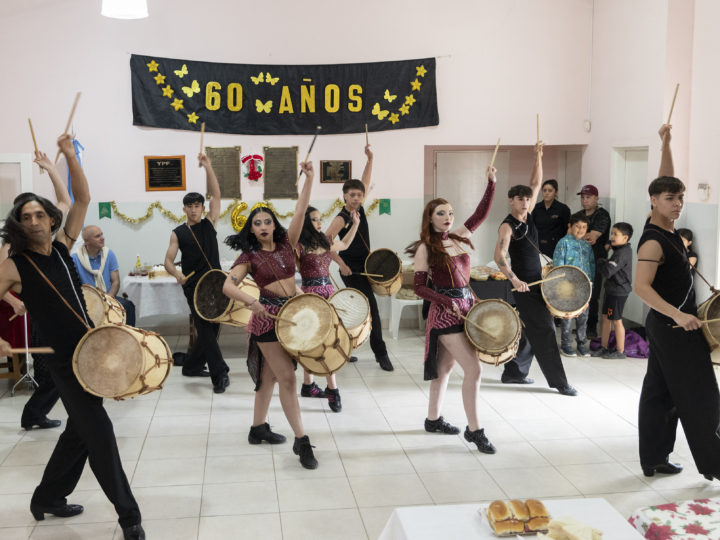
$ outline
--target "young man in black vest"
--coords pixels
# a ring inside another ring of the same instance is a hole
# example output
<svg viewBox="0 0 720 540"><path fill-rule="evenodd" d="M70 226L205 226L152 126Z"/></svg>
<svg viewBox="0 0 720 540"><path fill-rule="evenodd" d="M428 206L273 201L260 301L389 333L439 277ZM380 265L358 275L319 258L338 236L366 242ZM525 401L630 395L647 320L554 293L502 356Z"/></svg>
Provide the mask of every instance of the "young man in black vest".
<svg viewBox="0 0 720 540"><path fill-rule="evenodd" d="M682 424L697 470L709 480L720 479L720 395L710 356L710 350L701 330L702 324L697 315L692 269L682 239L674 227L684 205L685 185L675 177L670 144L670 126L664 124L659 131L662 142L662 154L659 177L651 182L648 189L652 206L651 218L639 240L635 284L635 293L651 308L646 318L646 328L650 349L639 405L639 450L641 467L646 477L656 474L676 474L682 471L682 466L669 462L669 454L673 451L678 419Z"/></svg>
<svg viewBox="0 0 720 540"><path fill-rule="evenodd" d="M499 268L508 278L516 290L514 297L527 339L549 385L563 395L576 396L578 392L568 383L557 344L554 321L541 294L540 285L528 286L528 282L533 282L541 279L541 266L540 262L537 231L529 210L534 204L540 190L542 178L542 143L538 143L535 148L536 156L529 186L517 185L510 188L508 195L511 211L502 223L499 229L494 259ZM529 383L527 377L532 357L528 357L526 365L519 365L517 359L506 363L502 378L503 382ZM507 264L506 254L511 256L511 266Z"/></svg>
<svg viewBox="0 0 720 540"><path fill-rule="evenodd" d="M347 180L343 186L343 197L346 205L333 220L325 233L332 239L338 234L342 240L352 226L352 212L357 211L360 216L360 224L354 240L346 250L339 252L340 256L349 269L341 268L341 275L345 286L360 290L369 300L372 323L370 341L371 348L380 367L386 371L393 371L393 366L388 355L386 345L382 336L382 326L376 299L366 276L359 274L365 272L364 263L370 252L369 228L363 205L366 195L370 189L370 182L374 157L369 144L364 149L367 159L361 182L355 179Z"/></svg>
<svg viewBox="0 0 720 540"><path fill-rule="evenodd" d="M197 336L193 349L184 360L182 372L185 376L211 377L215 393L223 393L229 384L228 367L224 360L218 343L219 323L211 323L200 317L194 308L194 297L196 285L202 276L211 269L221 269L220 263L216 227L220 211L221 195L218 181L208 157L201 153L198 157L201 165L206 169L206 188L210 198L207 216L203 217L205 199L201 194L194 192L187 193L183 199L183 210L187 217L187 222L174 229L171 234L169 246L165 257L164 266L168 273L175 278L182 287L192 314ZM181 253L182 272L177 272L174 261L179 249ZM207 364L209 371L204 370Z"/></svg>
<svg viewBox="0 0 720 540"><path fill-rule="evenodd" d="M11 289L19 295L39 329L39 334L55 352L48 362L48 367L68 415L65 431L61 435L44 471L42 479L32 496L30 510L38 522L47 514L68 518L84 511L83 506L67 503L66 497L74 491L87 460L101 487L117 511L125 539L145 539L140 512L123 469L112 424L100 398L85 391L74 374L72 363L73 354L81 339L93 325L87 313L79 278L69 253L81 230L90 201L90 193L86 177L76 157L71 137L63 134L58 140L58 144L68 163L74 200L62 229L62 212L49 201L32 193L24 194L9 213L0 235L10 246L10 258L0 264L0 298ZM9 355L9 343L0 339L0 355Z"/></svg>

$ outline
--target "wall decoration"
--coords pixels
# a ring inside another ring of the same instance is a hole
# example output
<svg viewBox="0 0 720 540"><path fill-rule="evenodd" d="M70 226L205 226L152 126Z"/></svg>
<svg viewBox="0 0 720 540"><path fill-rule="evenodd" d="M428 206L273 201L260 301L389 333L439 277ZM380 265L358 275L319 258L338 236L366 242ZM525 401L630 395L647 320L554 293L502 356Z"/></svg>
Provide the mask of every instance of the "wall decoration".
<svg viewBox="0 0 720 540"><path fill-rule="evenodd" d="M297 199L298 195L297 185L299 172L298 161L298 146L290 147L264 147L265 176L264 195L264 199Z"/></svg>
<svg viewBox="0 0 720 540"><path fill-rule="evenodd" d="M343 183L351 178L352 178L352 161L348 160L338 161L339 160L320 161L320 170L321 174L320 179L322 183Z"/></svg>
<svg viewBox="0 0 720 540"><path fill-rule="evenodd" d="M205 147L206 153L210 159L214 170L218 179L221 193L221 198L241 198L241 187L240 183L241 175L241 161L240 163L241 149L240 145L231 147Z"/></svg>
<svg viewBox="0 0 720 540"><path fill-rule="evenodd" d="M145 169L146 191L161 191L186 190L185 165L185 156L145 156Z"/></svg>

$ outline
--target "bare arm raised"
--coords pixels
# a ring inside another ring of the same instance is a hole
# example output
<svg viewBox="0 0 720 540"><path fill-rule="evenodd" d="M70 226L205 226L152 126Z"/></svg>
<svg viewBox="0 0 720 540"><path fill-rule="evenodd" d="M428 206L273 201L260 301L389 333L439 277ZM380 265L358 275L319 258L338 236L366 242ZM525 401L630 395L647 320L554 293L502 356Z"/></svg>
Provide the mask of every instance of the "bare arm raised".
<svg viewBox="0 0 720 540"><path fill-rule="evenodd" d="M473 215L468 218L463 225L452 233L465 238L469 238L473 233L484 221L487 217L489 213L494 195L496 183L496 169L488 165L487 174L488 183L483 197L479 203Z"/></svg>
<svg viewBox="0 0 720 540"><path fill-rule="evenodd" d="M50 158L45 153L41 152L34 161L43 169L47 171L55 192L57 202L56 207L61 210L63 216L66 216L72 204L66 183Z"/></svg>
<svg viewBox="0 0 720 540"><path fill-rule="evenodd" d="M299 240L305 217L305 213L309 205L310 198L314 176L314 171L312 162L301 162L300 165L305 175L305 181L297 202L294 214L288 229L288 238L291 246L295 246Z"/></svg>
<svg viewBox="0 0 720 540"><path fill-rule="evenodd" d="M56 240L65 244L69 251L71 250L82 229L90 201L90 194L88 182L83 170L75 155L72 139L70 135L62 135L58 140L58 145L61 151L65 156L69 169L71 180L71 185L74 198L74 202L69 209L64 227L59 230L56 236Z"/></svg>
<svg viewBox="0 0 720 540"><path fill-rule="evenodd" d="M365 188L365 194L366 198L369 193L371 185L371 180L374 155L370 148L369 144L365 146L365 153L367 157L367 161L362 175L361 180Z"/></svg>
<svg viewBox="0 0 720 540"><path fill-rule="evenodd" d="M214 171L209 157L205 154L202 153L197 156L201 166L205 168L206 172L206 185L207 193L210 197L209 204L209 211L207 215L208 220L212 223L213 227L217 228L217 222L220 214L221 198L221 194L218 180Z"/></svg>
<svg viewBox="0 0 720 540"><path fill-rule="evenodd" d="M536 157L531 174L529 186L532 190L531 203L534 205L537 199L542 186L543 170L542 158L543 154L543 142L538 142L535 146Z"/></svg>
<svg viewBox="0 0 720 540"><path fill-rule="evenodd" d="M667 124L663 124L658 132L662 141L661 161L658 175L659 177L666 176L675 177L674 169L674 165L670 143L671 139L671 132L672 126Z"/></svg>

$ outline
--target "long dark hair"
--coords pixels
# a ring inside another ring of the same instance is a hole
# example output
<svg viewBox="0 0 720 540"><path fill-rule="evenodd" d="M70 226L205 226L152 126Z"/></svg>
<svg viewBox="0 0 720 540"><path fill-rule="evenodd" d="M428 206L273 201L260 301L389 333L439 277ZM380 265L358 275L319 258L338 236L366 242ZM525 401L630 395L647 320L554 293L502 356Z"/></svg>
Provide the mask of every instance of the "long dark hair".
<svg viewBox="0 0 720 540"><path fill-rule="evenodd" d="M313 207L308 207L306 211L302 230L299 238L299 242L306 251L314 251L319 248L323 248L327 250L331 248L330 243L324 233L315 229L310 216L312 212L318 211Z"/></svg>
<svg viewBox="0 0 720 540"><path fill-rule="evenodd" d="M226 237L224 243L234 250L240 250L244 252L256 251L261 248L261 244L255 235L251 232L253 219L259 213L263 212L269 214L272 218L274 223L273 242L278 243L286 233L286 229L282 226L275 215L270 208L264 207L259 207L251 212L242 230L237 234Z"/></svg>
<svg viewBox="0 0 720 540"><path fill-rule="evenodd" d="M442 235L433 230L431 218L436 208L441 205L449 205L449 202L441 198L437 198L429 202L424 209L421 226L420 240L414 242L406 247L405 252L413 257L421 244L426 244L428 251L428 264L432 266L449 264L450 257L442 245ZM472 243L469 239L450 233L448 238L450 238L469 245L471 249L475 249Z"/></svg>
<svg viewBox="0 0 720 540"><path fill-rule="evenodd" d="M14 199L14 206L8 214L4 226L0 231L0 238L6 243L10 245L10 255L22 253L29 247L28 239L24 229L21 223L21 213L23 206L29 202L36 201L41 205L52 221L51 229L51 233L55 233L61 226L63 217L62 213L52 202L45 198L32 193L23 193Z"/></svg>

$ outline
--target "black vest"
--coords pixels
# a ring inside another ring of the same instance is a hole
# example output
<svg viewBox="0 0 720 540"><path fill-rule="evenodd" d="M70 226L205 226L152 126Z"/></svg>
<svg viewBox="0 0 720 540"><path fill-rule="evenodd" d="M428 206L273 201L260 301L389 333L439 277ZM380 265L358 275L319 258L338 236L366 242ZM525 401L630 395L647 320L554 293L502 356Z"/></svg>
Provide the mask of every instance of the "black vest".
<svg viewBox="0 0 720 540"><path fill-rule="evenodd" d="M502 222L510 225L512 231L510 243L508 247L508 252L511 259L511 266L512 270L520 280L527 282L538 281L541 277L541 267L538 249L535 248L538 244L538 237L536 228L531 214L528 213L526 223L519 221L510 214Z"/></svg>
<svg viewBox="0 0 720 540"><path fill-rule="evenodd" d="M195 273L183 287L187 289L194 289L197 282L208 270L220 268L220 264L216 230L212 224L207 218L203 218L200 222L192 226L195 239L190 231L190 227L185 223L172 230L177 236L181 253L181 261L182 271L185 276L194 271ZM211 265L210 267L206 260L206 256Z"/></svg>
<svg viewBox="0 0 720 540"><path fill-rule="evenodd" d="M341 258L353 272L365 272L364 268L365 260L370 252L369 228L364 209L361 205L358 210L360 217L360 221L357 232L353 241L347 249L339 252ZM341 240L345 237L352 226L353 221L349 211L344 207L338 215L344 220L344 227L339 231L338 235Z"/></svg>

